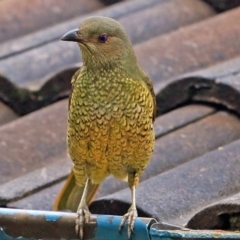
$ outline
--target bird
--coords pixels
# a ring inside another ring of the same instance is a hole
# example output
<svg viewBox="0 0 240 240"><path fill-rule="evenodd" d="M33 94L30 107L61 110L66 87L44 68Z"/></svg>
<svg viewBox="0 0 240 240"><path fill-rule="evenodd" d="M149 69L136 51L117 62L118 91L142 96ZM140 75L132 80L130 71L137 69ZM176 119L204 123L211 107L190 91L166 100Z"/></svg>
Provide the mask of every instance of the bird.
<svg viewBox="0 0 240 240"><path fill-rule="evenodd" d="M152 82L139 65L130 40L123 26L117 21L111 18L100 16L93 16L84 20L78 28L71 30L62 36L61 40L76 42L80 48L82 59L82 66L73 76L71 80L72 88L69 100L67 135L67 149L73 163L73 167L65 185L56 200L55 209L67 207L71 209L77 209L76 230L77 236L83 239L83 233L84 225L90 221L91 214L89 210L88 205L92 200L99 186L106 177L112 175L119 180L127 181L130 189L132 202L127 213L123 216L119 228L120 232L127 222L127 234L129 239L134 229L134 223L138 215L136 205L136 190L140 177L151 158L154 147L155 138L153 125L156 113L156 101ZM81 199L77 208L76 204L76 199Z"/></svg>

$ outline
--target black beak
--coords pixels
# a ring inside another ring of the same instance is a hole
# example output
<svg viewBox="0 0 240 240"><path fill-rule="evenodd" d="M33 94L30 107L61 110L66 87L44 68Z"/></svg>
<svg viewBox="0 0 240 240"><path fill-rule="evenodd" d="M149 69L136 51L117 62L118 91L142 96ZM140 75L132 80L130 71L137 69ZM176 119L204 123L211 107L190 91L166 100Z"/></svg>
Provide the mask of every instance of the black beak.
<svg viewBox="0 0 240 240"><path fill-rule="evenodd" d="M81 42L83 41L83 37L82 39L81 35L78 34L78 29L75 29L71 30L62 36L60 40L65 41Z"/></svg>

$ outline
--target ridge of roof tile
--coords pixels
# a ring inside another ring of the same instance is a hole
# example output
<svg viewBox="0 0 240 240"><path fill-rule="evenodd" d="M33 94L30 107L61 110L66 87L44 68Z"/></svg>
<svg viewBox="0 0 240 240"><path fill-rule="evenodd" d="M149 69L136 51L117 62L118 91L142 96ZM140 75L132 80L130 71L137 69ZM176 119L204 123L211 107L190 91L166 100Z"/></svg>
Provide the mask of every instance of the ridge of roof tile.
<svg viewBox="0 0 240 240"><path fill-rule="evenodd" d="M157 96L157 101L158 105L157 114L167 111L172 108L175 108L179 105L183 104L187 102L202 102L212 104L216 104L224 107L230 110L235 112L240 115L240 87L239 83L240 75L240 53L239 56L224 62L219 63L215 65L205 68L201 70L186 74L178 76L174 78L156 84L155 88L158 93Z"/></svg>
<svg viewBox="0 0 240 240"><path fill-rule="evenodd" d="M221 200L203 208L198 212L195 215L191 216L191 217L186 226L187 227L194 229L222 229L232 231L238 231L239 227L239 223L240 201L240 192L236 193L238 194L231 195L225 198L221 199Z"/></svg>

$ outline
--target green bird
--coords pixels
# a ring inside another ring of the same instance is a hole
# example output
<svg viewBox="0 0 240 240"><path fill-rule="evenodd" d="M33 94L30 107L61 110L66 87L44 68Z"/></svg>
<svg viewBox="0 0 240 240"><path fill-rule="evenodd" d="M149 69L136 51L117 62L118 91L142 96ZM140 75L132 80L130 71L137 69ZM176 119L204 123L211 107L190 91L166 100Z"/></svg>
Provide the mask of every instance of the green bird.
<svg viewBox="0 0 240 240"><path fill-rule="evenodd" d="M99 16L95 16L86 19L79 27L66 33L60 40L77 42L82 53L83 65L75 74L72 79L72 92L70 97L69 106L67 141L68 151L73 163L73 170L55 205L55 209L59 209L59 202L65 193L73 196L69 198L74 202L74 194L67 189L70 182L74 182L73 188L78 191L81 198L77 211L76 230L78 236L82 239L84 224L89 222L90 216L88 205L100 183L111 174L120 180L127 181L132 195L132 203L128 211L123 217L119 229L121 230L126 220L128 227L128 235L130 239L134 226L134 222L137 216L135 190L139 182L139 178L150 160L154 147L154 135L153 124L155 116L156 103L152 83L148 76L140 69L130 41L123 27L114 19Z"/></svg>

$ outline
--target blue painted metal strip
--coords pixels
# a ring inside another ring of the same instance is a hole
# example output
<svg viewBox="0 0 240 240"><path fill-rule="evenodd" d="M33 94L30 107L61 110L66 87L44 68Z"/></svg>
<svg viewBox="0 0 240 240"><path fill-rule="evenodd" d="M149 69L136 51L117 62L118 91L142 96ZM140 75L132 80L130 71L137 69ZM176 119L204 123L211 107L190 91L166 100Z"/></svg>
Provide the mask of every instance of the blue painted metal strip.
<svg viewBox="0 0 240 240"><path fill-rule="evenodd" d="M25 210L12 209L4 208L0 208L0 228L3 228L0 232L0 240L11 240L16 239L23 240L32 239L53 238L58 239L62 238L71 239L76 239L75 228L75 222L77 215L74 213L45 211ZM127 239L127 226L125 224L121 232L119 232L119 227L122 217L120 216L98 215L93 215L90 223L84 227L84 234L86 239L99 240L111 240L115 239L118 240ZM149 233L149 225L157 221L150 219L137 218L135 222L134 229L131 240L150 240Z"/></svg>
<svg viewBox="0 0 240 240"><path fill-rule="evenodd" d="M75 228L76 213L57 212L28 210L21 210L4 208L0 208L0 240L21 240L44 239L63 239L74 240L76 239ZM240 239L240 232L234 232L211 230L192 230L165 223L156 223L156 221L152 219L137 218L135 224L131 240L163 240L186 239ZM118 229L122 218L121 216L97 215L93 215L89 224L84 227L84 233L85 239L94 240L123 240L127 239L127 228L126 223L120 234Z"/></svg>
<svg viewBox="0 0 240 240"><path fill-rule="evenodd" d="M127 227L125 223L124 227L120 233L118 232L119 227L122 217L110 216L102 216L97 218L97 222L96 235L96 237L97 235L99 240L112 239L120 240L121 239L128 239L127 234ZM131 239L142 240L150 240L149 235L148 224L139 218L137 218L135 222L134 228L134 232L132 234Z"/></svg>
<svg viewBox="0 0 240 240"><path fill-rule="evenodd" d="M31 240L29 239L21 237L15 238L14 238L6 234L3 230L3 229L0 228L0 240Z"/></svg>
<svg viewBox="0 0 240 240"><path fill-rule="evenodd" d="M168 230L163 230L155 229L154 226L150 229L150 232L151 240L165 240L184 239L215 239L213 240L220 239L240 239L240 232L234 232L218 230Z"/></svg>

